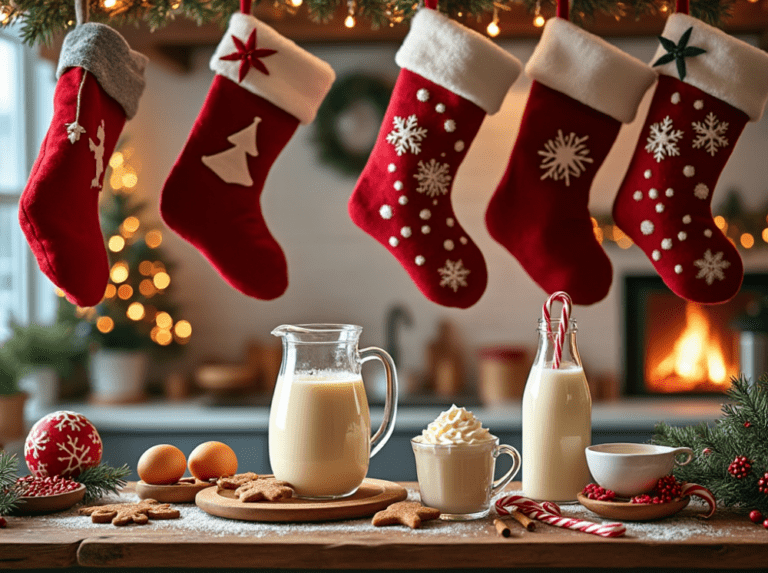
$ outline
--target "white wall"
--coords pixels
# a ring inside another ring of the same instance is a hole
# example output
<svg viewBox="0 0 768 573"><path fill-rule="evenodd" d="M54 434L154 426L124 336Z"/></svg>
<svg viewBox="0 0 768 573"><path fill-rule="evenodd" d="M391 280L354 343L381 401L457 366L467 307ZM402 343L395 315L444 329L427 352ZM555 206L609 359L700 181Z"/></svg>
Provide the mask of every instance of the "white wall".
<svg viewBox="0 0 768 573"><path fill-rule="evenodd" d="M240 361L247 340L268 339L271 328L282 323L327 321L357 323L364 327L362 345L384 345L384 315L393 304L404 303L414 315L414 327L403 332L401 370L407 372L423 368L424 344L434 335L437 321L446 316L459 325L469 348L491 343L511 343L535 346L535 326L545 296L504 248L491 239L482 223L486 205L502 175L513 144L530 84L523 75L511 90L500 113L486 119L455 180L453 202L457 217L485 255L489 270L489 285L482 299L468 310L448 309L427 301L395 260L385 249L353 224L347 216L346 203L356 182L317 162L311 127L300 127L271 170L261 201L266 219L285 252L289 267L289 290L274 302L252 300L229 287L194 248L167 231L164 246L178 265L175 275L178 295L195 330L183 366L190 368L207 356ZM162 185L200 109L212 77L206 65L211 52L199 53L194 73L179 77L150 62L147 87L137 115L126 128L143 166L139 180L155 212L148 215L159 220L156 210ZM574 314L580 325L579 345L585 365L593 372L621 374L620 297L623 272L654 273L651 265L636 246L627 251L609 246L608 253L615 267L614 283L608 298L591 307L576 307ZM732 186L740 189L751 208L763 204L768 194L768 118L746 127L715 192L715 206ZM623 129L618 140L596 178L591 195L592 213L608 212L636 142L651 95L649 91L636 121ZM361 69L395 77L398 70L393 61L398 45L338 45L307 48L331 64L338 74ZM615 40L616 46L647 62L656 49L656 39ZM532 41L504 42L503 46L525 63L536 44ZM744 257L748 269L768 269L768 248Z"/></svg>

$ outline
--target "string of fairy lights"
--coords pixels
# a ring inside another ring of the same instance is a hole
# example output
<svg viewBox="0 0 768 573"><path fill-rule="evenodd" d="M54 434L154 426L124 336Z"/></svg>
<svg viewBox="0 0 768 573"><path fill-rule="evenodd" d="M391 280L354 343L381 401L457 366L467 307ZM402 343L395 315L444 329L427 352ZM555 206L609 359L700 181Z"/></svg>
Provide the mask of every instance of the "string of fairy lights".
<svg viewBox="0 0 768 573"><path fill-rule="evenodd" d="M120 305L102 304L92 307L76 307L75 316L92 322L100 333L108 334L116 328L116 317L113 313L123 311L127 320L148 326L150 340L160 346L167 346L174 342L183 346L190 341L192 330L190 322L184 319L175 320L170 313L159 309L151 302L154 297L162 296L170 286L172 279L164 263L159 260L141 260L133 270L124 256L115 261L110 268L109 280L102 302L119 301ZM163 232L159 229L145 226L137 216L129 215L121 222L116 233L106 238L107 249L117 257L125 253L128 248L142 238L150 253L157 250L163 243ZM139 183L137 169L129 162L135 150L131 146L114 152L109 161L110 173L105 185L112 194L131 195ZM57 294L65 296L60 289Z"/></svg>

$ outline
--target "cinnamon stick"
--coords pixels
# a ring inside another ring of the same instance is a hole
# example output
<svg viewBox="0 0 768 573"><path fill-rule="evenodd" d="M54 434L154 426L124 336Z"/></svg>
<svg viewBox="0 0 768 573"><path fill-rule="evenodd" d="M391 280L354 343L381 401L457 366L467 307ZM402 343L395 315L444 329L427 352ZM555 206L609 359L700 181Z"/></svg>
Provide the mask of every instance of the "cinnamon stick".
<svg viewBox="0 0 768 573"><path fill-rule="evenodd" d="M521 536L521 532L512 530L505 521L497 518L493 522L496 529L497 533L503 537L508 538L512 536L517 537Z"/></svg>
<svg viewBox="0 0 768 573"><path fill-rule="evenodd" d="M531 519L525 515L516 510L512 509L509 513L509 516L521 524L526 530L531 531L535 531L536 527L535 521Z"/></svg>

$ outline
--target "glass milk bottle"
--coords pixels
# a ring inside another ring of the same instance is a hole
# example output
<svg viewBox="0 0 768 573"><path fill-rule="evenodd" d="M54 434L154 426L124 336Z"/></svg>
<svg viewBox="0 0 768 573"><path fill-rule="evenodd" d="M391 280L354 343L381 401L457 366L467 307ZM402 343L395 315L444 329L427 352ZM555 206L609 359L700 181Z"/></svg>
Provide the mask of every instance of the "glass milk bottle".
<svg viewBox="0 0 768 573"><path fill-rule="evenodd" d="M532 499L565 502L575 501L577 495L591 480L586 460L585 448L591 445L591 397L576 344L577 321L570 319L563 338L559 367L553 367L555 346L560 320L551 319L549 329L546 320L540 319L538 323L539 340L537 353L525 386L522 404L522 475L523 495Z"/></svg>

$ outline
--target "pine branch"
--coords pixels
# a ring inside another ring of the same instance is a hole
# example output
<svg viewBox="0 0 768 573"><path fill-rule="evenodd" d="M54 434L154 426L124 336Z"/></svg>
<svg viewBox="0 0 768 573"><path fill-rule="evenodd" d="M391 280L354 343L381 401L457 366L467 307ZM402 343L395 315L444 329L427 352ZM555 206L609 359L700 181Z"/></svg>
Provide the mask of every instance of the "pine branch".
<svg viewBox="0 0 768 573"><path fill-rule="evenodd" d="M15 454L9 454L6 452L0 452L0 516L9 514L15 509L19 501L19 496L18 491L15 486L17 477L18 461Z"/></svg>
<svg viewBox="0 0 768 573"><path fill-rule="evenodd" d="M99 499L110 493L118 494L117 489L126 485L125 479L131 472L130 468L125 464L119 468L114 468L104 464L87 469L78 476L72 479L86 486L86 490L84 501L86 503Z"/></svg>
<svg viewBox="0 0 768 573"><path fill-rule="evenodd" d="M216 23L223 25L239 7L238 0L124 0L107 9L100 0L89 0L91 21L106 23L116 27L146 23L151 31L160 28L178 17L191 19L199 25L205 23ZM50 44L54 36L71 28L75 21L74 4L72 0L0 0L5 27L21 20L21 33L23 41L30 45L42 43ZM591 22L599 13L616 18L632 17L636 20L646 16L671 12L674 7L672 0L573 0L570 12L572 21L580 25ZM418 3L411 0L355 0L355 14L369 21L372 28L407 23L418 8ZM494 7L504 7L522 3L531 14L535 12L537 0L440 0L439 9L451 17L464 22L493 14ZM730 17L735 0L691 0L690 14L712 25L719 26ZM327 23L347 4L344 0L305 0L310 20ZM551 16L555 11L556 0L541 0L540 4L542 15ZM274 6L288 14L296 14L296 9L289 0L276 0Z"/></svg>

